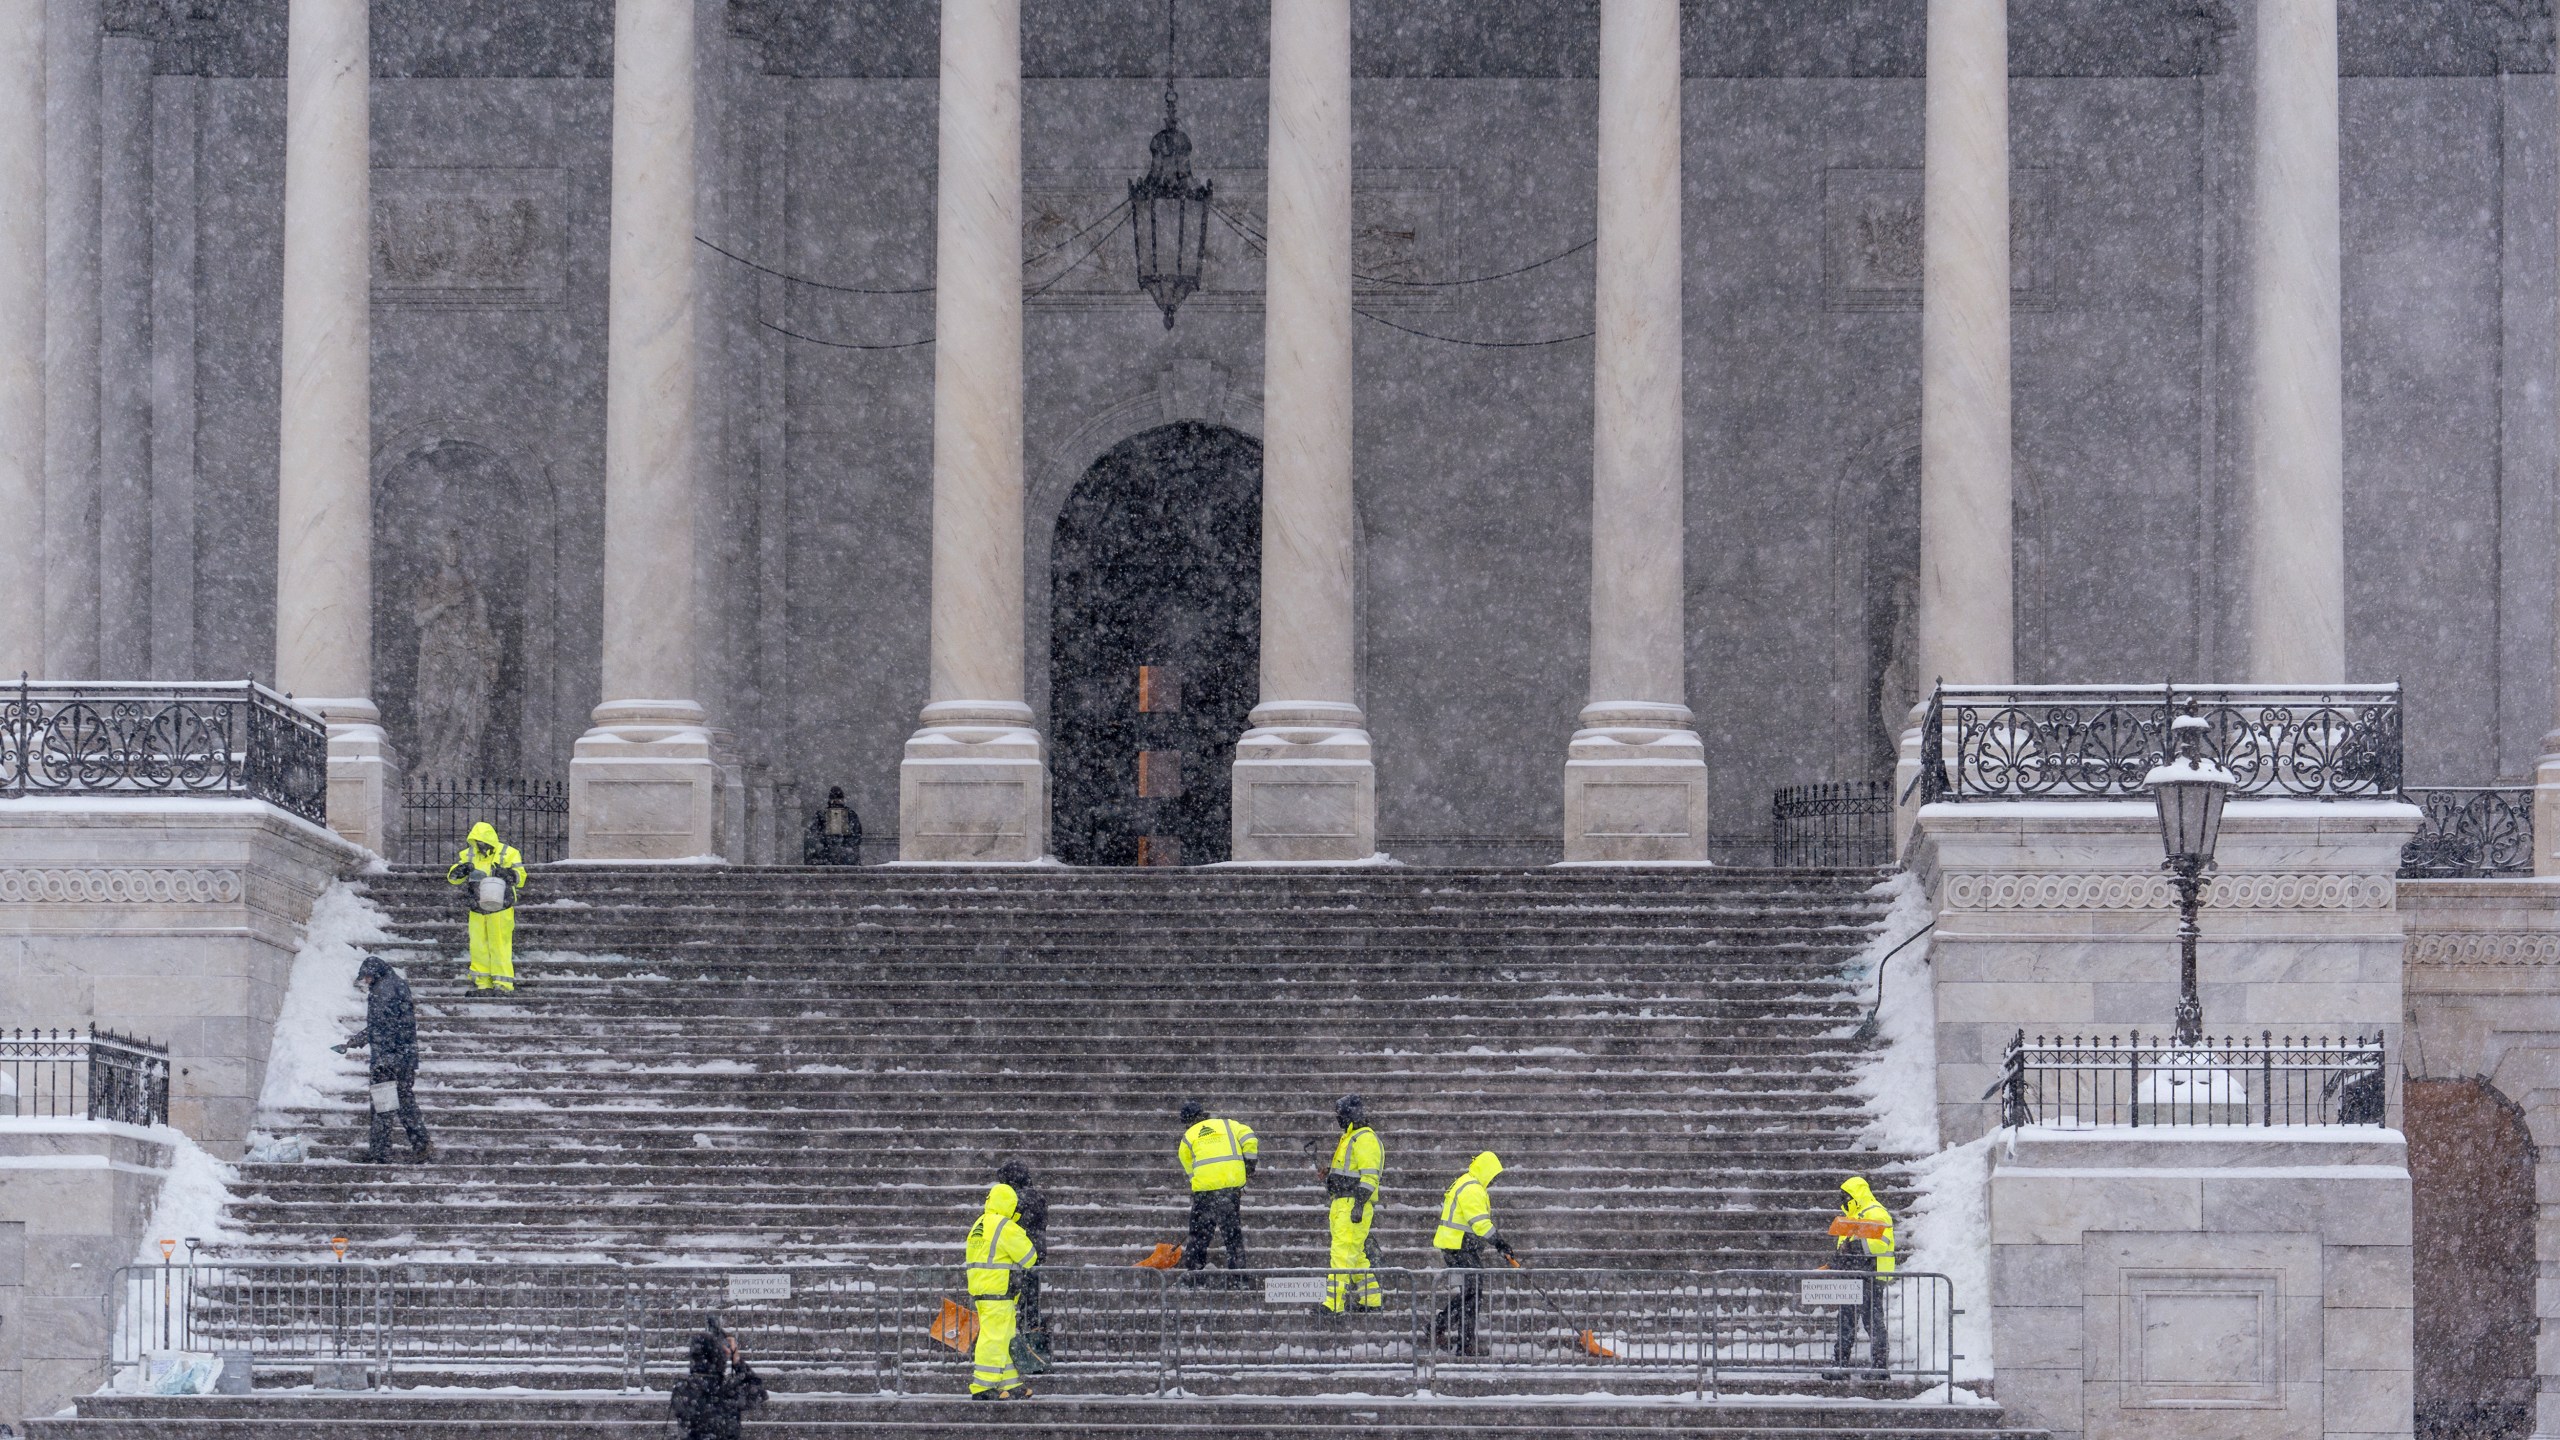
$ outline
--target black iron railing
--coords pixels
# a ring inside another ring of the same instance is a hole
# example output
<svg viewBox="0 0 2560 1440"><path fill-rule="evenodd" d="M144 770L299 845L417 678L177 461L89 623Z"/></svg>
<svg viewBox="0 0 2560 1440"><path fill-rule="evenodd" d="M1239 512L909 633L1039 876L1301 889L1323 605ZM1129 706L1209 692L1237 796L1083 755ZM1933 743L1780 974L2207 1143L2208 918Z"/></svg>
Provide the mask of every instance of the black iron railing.
<svg viewBox="0 0 2560 1440"><path fill-rule="evenodd" d="M2384 1044L2380 1037L2343 1040L2286 1037L2230 1038L2180 1046L2162 1036L2037 1037L2031 1042L2021 1030L2008 1047L2003 1076L1982 1098L2001 1098L2002 1125L2043 1125L2060 1127L2237 1125L2380 1125L2385 1114Z"/></svg>
<svg viewBox="0 0 2560 1440"><path fill-rule="evenodd" d="M1886 781L1855 781L1797 785L1780 788L1772 796L1771 843L1773 863L1789 867L1874 867L1891 863L1893 798L1891 783Z"/></svg>
<svg viewBox="0 0 2560 1440"><path fill-rule="evenodd" d="M2518 787L2434 787L2405 789L2402 797L2422 808L2422 825L2402 852L2398 875L2405 879L2500 878L2530 876L2534 870L2533 788Z"/></svg>
<svg viewBox="0 0 2560 1440"><path fill-rule="evenodd" d="M265 801L315 823L326 824L327 738L324 724L279 693L253 683L205 685L31 683L23 679L13 690L0 690L0 795L238 795Z"/></svg>
<svg viewBox="0 0 2560 1440"><path fill-rule="evenodd" d="M88 1030L0 1030L0 1112L18 1118L58 1118L118 1121L144 1126L167 1122L171 1071L168 1050L145 1041L92 1028Z"/></svg>
<svg viewBox="0 0 2560 1440"><path fill-rule="evenodd" d="M2145 776L2165 757L2170 723L2190 699L2208 724L2206 755L2235 775L2234 798L2397 799L2402 787L2401 689L2394 685L2319 688L2204 685L1998 687L1941 685L1933 692L1923 722L1919 773L1913 784L1921 802L2000 799L2109 799L2146 797Z"/></svg>
<svg viewBox="0 0 2560 1440"><path fill-rule="evenodd" d="M545 864L566 857L569 797L565 783L545 780L494 779L455 783L414 782L405 788L402 798L404 830L398 849L401 863L447 867L455 861L474 823L489 822L505 843L516 848L526 864Z"/></svg>

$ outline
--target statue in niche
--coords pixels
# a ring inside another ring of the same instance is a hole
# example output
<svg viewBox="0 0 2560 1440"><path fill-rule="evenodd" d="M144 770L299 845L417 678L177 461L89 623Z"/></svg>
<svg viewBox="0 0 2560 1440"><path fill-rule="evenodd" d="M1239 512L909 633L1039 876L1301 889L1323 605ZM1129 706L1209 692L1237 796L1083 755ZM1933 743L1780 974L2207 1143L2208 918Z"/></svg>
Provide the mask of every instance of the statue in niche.
<svg viewBox="0 0 2560 1440"><path fill-rule="evenodd" d="M429 783L455 784L476 778L500 668L500 641L489 617L486 599L463 567L459 534L447 529L438 538L434 569L413 598L411 610L419 642L412 690L417 739L412 774Z"/></svg>

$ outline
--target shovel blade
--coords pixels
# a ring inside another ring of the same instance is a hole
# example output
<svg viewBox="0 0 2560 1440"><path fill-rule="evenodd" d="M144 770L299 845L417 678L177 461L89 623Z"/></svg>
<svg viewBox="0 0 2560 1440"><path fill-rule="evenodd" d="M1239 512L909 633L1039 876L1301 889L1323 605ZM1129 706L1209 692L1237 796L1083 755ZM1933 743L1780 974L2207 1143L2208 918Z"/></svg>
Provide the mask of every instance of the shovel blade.
<svg viewBox="0 0 2560 1440"><path fill-rule="evenodd" d="M1601 1342L1594 1331L1585 1330L1580 1333L1581 1344L1586 1353L1597 1358L1612 1359L1616 1358L1615 1353Z"/></svg>
<svg viewBox="0 0 2560 1440"><path fill-rule="evenodd" d="M1135 1262L1136 1267L1157 1270L1170 1270L1180 1265L1183 1255L1183 1249L1180 1245L1158 1242L1147 1256Z"/></svg>

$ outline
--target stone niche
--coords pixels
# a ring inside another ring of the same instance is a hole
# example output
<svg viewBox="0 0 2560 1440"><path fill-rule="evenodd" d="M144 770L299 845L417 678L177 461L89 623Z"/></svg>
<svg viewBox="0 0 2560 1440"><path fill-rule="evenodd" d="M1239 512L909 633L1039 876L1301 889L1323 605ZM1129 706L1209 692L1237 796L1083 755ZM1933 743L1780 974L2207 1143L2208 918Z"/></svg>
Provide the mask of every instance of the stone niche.
<svg viewBox="0 0 2560 1440"><path fill-rule="evenodd" d="M1991 1183L1992 1307L1999 1396L2014 1423L2046 1427L2060 1440L2327 1440L2412 1434L2411 1196L2403 1139L2378 1127L2257 1131L2228 1126L2166 1130L2021 1131L1995 1162Z"/></svg>
<svg viewBox="0 0 2560 1440"><path fill-rule="evenodd" d="M14 1023L48 1028L96 1025L168 1046L172 1057L171 1123L218 1154L235 1156L250 1127L291 963L315 899L328 884L364 863L365 854L339 836L259 801L227 798L159 799L134 797L0 799L0 1012Z"/></svg>

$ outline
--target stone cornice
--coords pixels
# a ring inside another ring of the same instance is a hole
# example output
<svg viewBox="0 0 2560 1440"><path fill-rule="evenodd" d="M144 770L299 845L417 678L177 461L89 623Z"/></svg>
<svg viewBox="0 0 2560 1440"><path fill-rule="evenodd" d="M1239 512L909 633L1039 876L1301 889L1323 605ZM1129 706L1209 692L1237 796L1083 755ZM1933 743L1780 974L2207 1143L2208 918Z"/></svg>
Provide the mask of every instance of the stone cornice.
<svg viewBox="0 0 2560 1440"><path fill-rule="evenodd" d="M2409 933L2405 957L2411 967L2463 968L2474 967L2502 968L2560 966L2560 932L2470 931Z"/></svg>
<svg viewBox="0 0 2560 1440"><path fill-rule="evenodd" d="M1949 911L2098 910L2173 910L2177 900L2167 875L2154 873L1990 873L1948 873L1941 884L1942 902ZM2387 875L2271 872L2214 876L2203 893L2207 910L2307 911L2386 910L2393 908L2396 882Z"/></svg>
<svg viewBox="0 0 2560 1440"><path fill-rule="evenodd" d="M244 899L243 872L228 868L102 867L98 868L0 868L0 904L233 904Z"/></svg>

